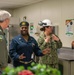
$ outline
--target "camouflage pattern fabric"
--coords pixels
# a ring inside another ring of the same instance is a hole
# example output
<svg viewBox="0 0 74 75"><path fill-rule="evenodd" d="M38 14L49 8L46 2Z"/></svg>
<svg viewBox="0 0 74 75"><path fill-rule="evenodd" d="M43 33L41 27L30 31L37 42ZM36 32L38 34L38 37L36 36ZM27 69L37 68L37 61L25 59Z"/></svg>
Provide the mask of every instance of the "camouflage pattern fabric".
<svg viewBox="0 0 74 75"><path fill-rule="evenodd" d="M51 40L53 39L51 38L49 43L46 43L44 39L45 39L45 36L43 32L39 37L38 40L38 45L42 51L43 50L46 48L50 48L50 53L43 56L39 58L39 63L49 65L55 68L57 68L58 64L58 60L57 49L61 48L62 46L62 42L60 40L58 41ZM48 35L51 37L52 37L52 35Z"/></svg>

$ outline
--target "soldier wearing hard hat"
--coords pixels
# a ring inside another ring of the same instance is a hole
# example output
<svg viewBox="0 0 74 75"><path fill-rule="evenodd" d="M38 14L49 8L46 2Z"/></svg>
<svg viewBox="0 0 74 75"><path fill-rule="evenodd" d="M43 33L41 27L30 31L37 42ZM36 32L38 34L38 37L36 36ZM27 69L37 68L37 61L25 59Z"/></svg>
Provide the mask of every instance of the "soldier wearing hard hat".
<svg viewBox="0 0 74 75"><path fill-rule="evenodd" d="M39 62L42 64L47 64L45 65L50 66L54 68L58 68L58 60L57 49L61 48L62 47L62 43L58 36L52 33L53 31L53 26L52 22L48 19L46 19L44 20L39 22L39 25L43 27L39 30L43 31L40 35L38 39L38 45L40 48L42 50L46 48L50 48L50 53L49 53L44 56L40 58L39 57Z"/></svg>

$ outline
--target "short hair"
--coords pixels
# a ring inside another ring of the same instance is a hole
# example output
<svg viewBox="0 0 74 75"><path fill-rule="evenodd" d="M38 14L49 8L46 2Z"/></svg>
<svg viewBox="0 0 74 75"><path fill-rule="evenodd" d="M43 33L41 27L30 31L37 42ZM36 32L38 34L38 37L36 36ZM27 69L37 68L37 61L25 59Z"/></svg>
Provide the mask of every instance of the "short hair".
<svg viewBox="0 0 74 75"><path fill-rule="evenodd" d="M8 11L2 10L0 10L0 22L2 22L6 19L8 18L8 20L11 16L11 15Z"/></svg>

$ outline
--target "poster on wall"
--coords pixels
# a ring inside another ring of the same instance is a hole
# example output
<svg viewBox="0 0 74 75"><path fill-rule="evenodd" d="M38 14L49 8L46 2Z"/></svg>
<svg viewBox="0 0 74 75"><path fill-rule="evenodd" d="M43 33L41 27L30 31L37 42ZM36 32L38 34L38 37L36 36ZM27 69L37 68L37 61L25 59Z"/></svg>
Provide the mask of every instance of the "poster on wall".
<svg viewBox="0 0 74 75"><path fill-rule="evenodd" d="M34 23L30 23L30 33L33 34L34 32Z"/></svg>
<svg viewBox="0 0 74 75"><path fill-rule="evenodd" d="M66 35L68 36L72 36L73 34L74 23L74 19L70 19L65 21L66 29Z"/></svg>

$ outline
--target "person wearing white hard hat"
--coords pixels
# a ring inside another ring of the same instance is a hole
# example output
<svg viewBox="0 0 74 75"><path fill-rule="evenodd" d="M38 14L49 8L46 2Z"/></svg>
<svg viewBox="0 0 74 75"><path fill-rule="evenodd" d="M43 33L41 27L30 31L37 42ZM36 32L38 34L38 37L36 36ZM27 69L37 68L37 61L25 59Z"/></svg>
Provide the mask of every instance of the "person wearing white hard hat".
<svg viewBox="0 0 74 75"><path fill-rule="evenodd" d="M0 10L0 75L1 75L1 73L5 68L6 66L7 68L8 62L8 55L7 48L6 41L4 33L3 29L4 30L8 27L11 15L8 11L2 10Z"/></svg>
<svg viewBox="0 0 74 75"><path fill-rule="evenodd" d="M44 64L46 64L48 68L48 66L50 66L54 68L58 68L58 60L57 49L61 48L62 47L62 43L58 36L52 33L53 31L53 26L52 22L48 19L46 19L44 20L39 22L39 25L43 27L39 30L43 31L40 35L38 39L38 46L39 46L41 50L48 48L50 48L50 53L49 53L44 56L39 58L39 63Z"/></svg>

